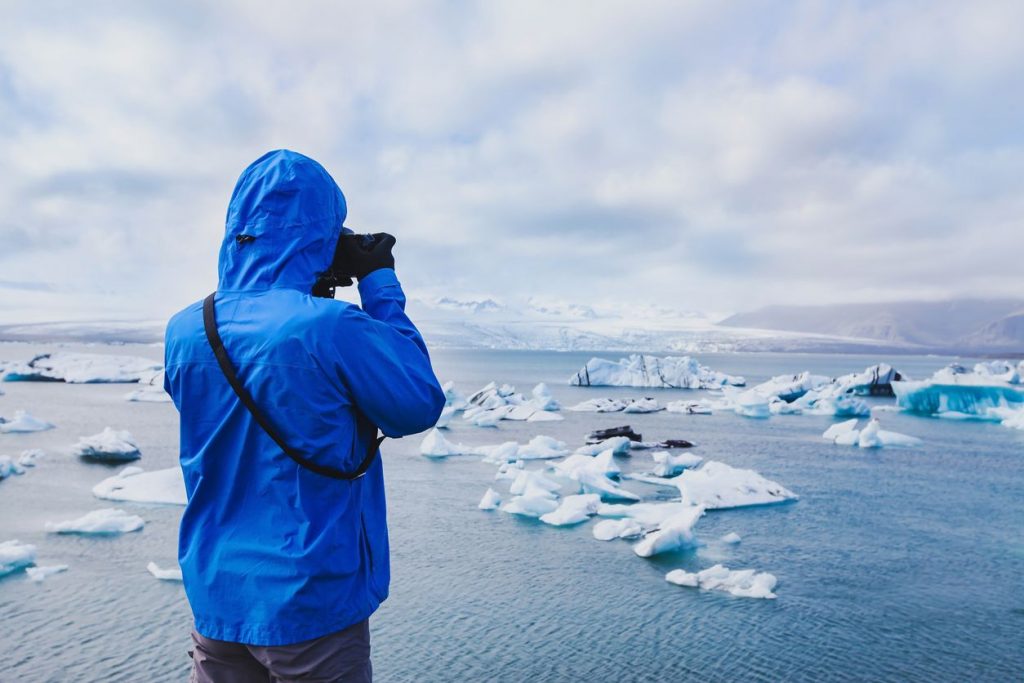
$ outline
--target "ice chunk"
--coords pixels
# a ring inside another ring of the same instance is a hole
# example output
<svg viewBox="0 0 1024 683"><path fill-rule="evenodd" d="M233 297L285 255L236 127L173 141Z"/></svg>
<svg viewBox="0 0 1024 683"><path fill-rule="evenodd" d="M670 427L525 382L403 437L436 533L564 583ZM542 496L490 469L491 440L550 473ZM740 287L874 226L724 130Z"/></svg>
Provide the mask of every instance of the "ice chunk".
<svg viewBox="0 0 1024 683"><path fill-rule="evenodd" d="M682 400L666 403L666 409L669 412L696 415L708 415L712 414L712 409L709 403L705 401L699 401Z"/></svg>
<svg viewBox="0 0 1024 683"><path fill-rule="evenodd" d="M19 475L24 474L24 469L20 465L16 463L8 456L0 456L0 480L2 480L13 475Z"/></svg>
<svg viewBox="0 0 1024 683"><path fill-rule="evenodd" d="M156 563L151 561L147 565L147 569L149 573L159 580L166 581L183 581L182 570L178 567L164 569L159 567Z"/></svg>
<svg viewBox="0 0 1024 683"><path fill-rule="evenodd" d="M62 534L103 535L112 535L141 530L145 523L141 517L128 514L124 510L113 508L106 508L91 512L77 519L56 523L46 523L45 527L48 532Z"/></svg>
<svg viewBox="0 0 1024 683"><path fill-rule="evenodd" d="M36 551L36 547L29 544L24 544L17 540L11 540L0 542L0 577L14 572L25 567L30 566L35 563Z"/></svg>
<svg viewBox="0 0 1024 683"><path fill-rule="evenodd" d="M175 467L147 472L138 467L126 467L121 472L98 483L92 490L94 496L102 499L127 502L180 505L186 505L186 496L183 477L180 467Z"/></svg>
<svg viewBox="0 0 1024 683"><path fill-rule="evenodd" d="M16 410L12 419L6 420L0 417L0 433L25 433L42 431L54 428L53 424L38 419L32 416L23 410Z"/></svg>
<svg viewBox="0 0 1024 683"><path fill-rule="evenodd" d="M172 400L169 394L164 391L164 370L151 372L149 376L142 376L139 381L139 388L125 394L125 400L132 402L171 402Z"/></svg>
<svg viewBox="0 0 1024 683"><path fill-rule="evenodd" d="M580 403L567 409L571 411L582 412L594 412L598 413L619 412L625 409L625 403L621 400L609 398L595 398Z"/></svg>
<svg viewBox="0 0 1024 683"><path fill-rule="evenodd" d="M564 420L564 417L558 413L545 411L535 411L527 419L528 422L556 421L560 421Z"/></svg>
<svg viewBox="0 0 1024 683"><path fill-rule="evenodd" d="M682 470L699 465L704 460L700 456L689 453L672 454L667 451L656 451L651 454L655 462L654 475L662 477L670 477L679 474Z"/></svg>
<svg viewBox="0 0 1024 683"><path fill-rule="evenodd" d="M631 479L648 483L673 486L678 489L684 503L703 506L708 509L723 509L779 503L798 499L797 495L777 483L766 478L752 470L735 468L719 461L708 461L698 469L688 469L678 476L667 479L648 478L641 475L630 475Z"/></svg>
<svg viewBox="0 0 1024 683"><path fill-rule="evenodd" d="M577 453L572 454L564 460L552 464L552 468L560 473L574 479L578 479L579 471L586 470L604 476L612 477L620 475L620 469L614 461L613 451L607 450L595 456L591 456Z"/></svg>
<svg viewBox="0 0 1024 683"><path fill-rule="evenodd" d="M786 402L792 402L801 397L810 391L830 382L832 378L812 374L808 370L794 375L780 375L753 387L752 391L768 397L775 396Z"/></svg>
<svg viewBox="0 0 1024 683"><path fill-rule="evenodd" d="M699 587L705 590L717 590L727 592L738 597L773 599L777 596L772 592L778 582L774 575L764 572L759 573L754 570L730 570L719 563L712 567L695 573L690 573L679 569L668 572L665 577L666 581L680 586L691 587Z"/></svg>
<svg viewBox="0 0 1024 683"><path fill-rule="evenodd" d="M501 503L501 498L497 491L489 487L478 504L478 508L482 510L493 510L498 508Z"/></svg>
<svg viewBox="0 0 1024 683"><path fill-rule="evenodd" d="M32 582L40 583L53 574L60 573L68 570L68 565L52 565L48 566L39 566L26 568L26 573Z"/></svg>
<svg viewBox="0 0 1024 683"><path fill-rule="evenodd" d="M469 420L474 426L481 427L497 427L499 422L505 419L513 409L511 406L500 406L496 408L471 413L467 411L463 419Z"/></svg>
<svg viewBox="0 0 1024 683"><path fill-rule="evenodd" d="M731 400L733 405L733 410L739 415L752 418L768 418L772 413L770 406L773 397L765 396L754 390L749 390L742 392L729 392L725 394L727 398Z"/></svg>
<svg viewBox="0 0 1024 683"><path fill-rule="evenodd" d="M69 383L131 383L150 378L152 373L162 369L162 363L138 357L97 354L59 352L39 355L27 362L8 366L3 377L3 381L63 381Z"/></svg>
<svg viewBox="0 0 1024 683"><path fill-rule="evenodd" d="M1000 420L1003 426L1014 429L1024 430L1024 408L1017 409L1005 408L992 408L989 413L991 416Z"/></svg>
<svg viewBox="0 0 1024 683"><path fill-rule="evenodd" d="M435 428L446 428L450 422L456 411L452 406L445 406L440 413L437 423L435 424Z"/></svg>
<svg viewBox="0 0 1024 683"><path fill-rule="evenodd" d="M960 383L950 380L944 383L932 380L896 382L892 384L899 407L908 412L930 415L940 415L948 413L956 413L987 419L994 408L1024 407L1024 387L1008 384L997 384L991 379L975 375L960 375L953 378L973 377Z"/></svg>
<svg viewBox="0 0 1024 683"><path fill-rule="evenodd" d="M567 456L569 451L565 443L548 436L538 435L525 445L519 447L517 458L526 460L537 459L546 459L561 458Z"/></svg>
<svg viewBox="0 0 1024 683"><path fill-rule="evenodd" d="M598 514L603 517L618 518L628 518L634 520L643 527L649 529L657 527L664 520L688 509L692 506L679 502L648 502L629 505L623 504L602 504L598 509Z"/></svg>
<svg viewBox="0 0 1024 683"><path fill-rule="evenodd" d="M139 448L134 438L127 430L114 430L107 426L101 433L79 439L78 443L73 446L72 454L91 460L110 463L123 462L139 459L141 455Z"/></svg>
<svg viewBox="0 0 1024 683"><path fill-rule="evenodd" d="M551 394L549 389L546 384L542 382L536 385L531 392L533 404L538 411L557 411L560 407L559 403L555 400Z"/></svg>
<svg viewBox="0 0 1024 683"><path fill-rule="evenodd" d="M566 496L557 509L541 516L540 520L547 524L557 526L568 526L585 522L591 515L595 514L600 501L599 495L593 494L578 494Z"/></svg>
<svg viewBox="0 0 1024 683"><path fill-rule="evenodd" d="M18 460L18 464L23 467L35 467L37 459L45 455L44 451L40 449L27 449L22 452Z"/></svg>
<svg viewBox="0 0 1024 683"><path fill-rule="evenodd" d="M513 480L518 476L519 471L523 470L525 465L524 461L505 462L499 467L494 480Z"/></svg>
<svg viewBox="0 0 1024 683"><path fill-rule="evenodd" d="M822 435L822 437L834 442L839 436L856 430L858 420L855 418L831 425Z"/></svg>
<svg viewBox="0 0 1024 683"><path fill-rule="evenodd" d="M538 517L556 510L559 506L556 491L560 488L559 484L548 479L539 471L522 471L509 488L514 497L499 508L507 513L531 517Z"/></svg>
<svg viewBox="0 0 1024 683"><path fill-rule="evenodd" d="M561 484L548 478L541 470L522 470L517 475L510 487L510 493L514 495L534 495L556 499L557 493L561 488Z"/></svg>
<svg viewBox="0 0 1024 683"><path fill-rule="evenodd" d="M619 386L699 389L716 388L725 385L743 386L745 379L710 370L690 357L660 357L635 354L617 361L598 358L593 358L577 373L570 380L570 384L581 386Z"/></svg>
<svg viewBox="0 0 1024 683"><path fill-rule="evenodd" d="M629 539L630 538L637 538L643 534L643 527L635 520L628 517L615 519L604 519L594 525L593 532L594 538L601 541L607 541L619 538Z"/></svg>
<svg viewBox="0 0 1024 683"><path fill-rule="evenodd" d="M622 436L614 437L592 444L587 444L576 449L575 453L586 455L597 455L605 451L610 450L617 455L628 455L631 448L632 442L628 437Z"/></svg>
<svg viewBox="0 0 1024 683"><path fill-rule="evenodd" d="M603 500L621 500L640 501L639 496L621 487L616 483L604 475L588 470L578 470L574 477L579 483L581 490L585 493L598 493Z"/></svg>
<svg viewBox="0 0 1024 683"><path fill-rule="evenodd" d="M682 510L662 521L658 526L656 530L648 534L639 542L633 546L634 553L641 557L651 557L655 555L694 546L696 542L693 532L693 528L697 521L704 513L704 506L697 505Z"/></svg>
<svg viewBox="0 0 1024 683"><path fill-rule="evenodd" d="M866 427L860 431L857 445L862 448L874 448L886 446L893 447L907 447L916 446L922 442L918 438L880 429L880 422L876 419L871 419Z"/></svg>
<svg viewBox="0 0 1024 683"><path fill-rule="evenodd" d="M622 412L629 413L650 413L664 410L655 399L648 397L637 399L628 399L625 404Z"/></svg>
<svg viewBox="0 0 1024 683"><path fill-rule="evenodd" d="M468 454L472 454L478 452L474 448L450 442L444 436L437 428L433 428L426 436L421 443L420 450L421 455L430 458L441 458L453 455Z"/></svg>
<svg viewBox="0 0 1024 683"><path fill-rule="evenodd" d="M731 532L721 537L720 541L725 544L733 545L741 543L741 539L740 535L735 532Z"/></svg>
<svg viewBox="0 0 1024 683"><path fill-rule="evenodd" d="M484 456L483 461L497 464L514 462L518 459L519 445L516 441L510 441L495 445L480 446L473 449L473 452L478 453Z"/></svg>
<svg viewBox="0 0 1024 683"><path fill-rule="evenodd" d="M444 383L442 387L445 397L445 405L450 408L455 412L463 410L469 406L467 399L460 394L456 389L452 380Z"/></svg>

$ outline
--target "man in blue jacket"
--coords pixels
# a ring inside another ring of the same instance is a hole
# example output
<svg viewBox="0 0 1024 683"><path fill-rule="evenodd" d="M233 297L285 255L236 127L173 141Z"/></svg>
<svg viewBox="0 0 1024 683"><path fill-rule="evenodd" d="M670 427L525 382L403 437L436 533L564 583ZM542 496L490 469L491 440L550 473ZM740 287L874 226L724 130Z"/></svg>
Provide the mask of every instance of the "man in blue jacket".
<svg viewBox="0 0 1024 683"><path fill-rule="evenodd" d="M370 681L368 618L387 597L390 574L382 463L376 451L377 429L390 438L421 432L435 423L445 402L422 337L404 312L405 297L394 272L393 237L384 234L364 248L342 249L346 203L340 188L320 164L300 154L280 149L258 159L240 176L231 198L219 261L219 282L204 329L204 303L193 304L172 317L166 330L166 388L180 413L180 459L189 500L180 527L179 561L194 619L193 681ZM331 271L336 249L358 284L362 307L311 295L319 277ZM212 346L223 345L223 358L218 358ZM227 378L233 368L238 389Z"/></svg>

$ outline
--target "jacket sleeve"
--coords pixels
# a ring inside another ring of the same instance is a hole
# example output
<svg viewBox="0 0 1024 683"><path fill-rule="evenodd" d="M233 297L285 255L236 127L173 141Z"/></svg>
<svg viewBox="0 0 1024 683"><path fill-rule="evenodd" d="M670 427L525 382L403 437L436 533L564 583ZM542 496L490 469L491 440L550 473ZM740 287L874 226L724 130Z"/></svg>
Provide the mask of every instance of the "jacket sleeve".
<svg viewBox="0 0 1024 683"><path fill-rule="evenodd" d="M419 332L404 312L405 298L394 271L390 269L380 269L362 279L358 285L364 310L353 307L346 309L338 334L337 372L351 394L356 407L389 437L396 438L426 430L436 423L445 402L444 394L433 371L425 344Z"/></svg>

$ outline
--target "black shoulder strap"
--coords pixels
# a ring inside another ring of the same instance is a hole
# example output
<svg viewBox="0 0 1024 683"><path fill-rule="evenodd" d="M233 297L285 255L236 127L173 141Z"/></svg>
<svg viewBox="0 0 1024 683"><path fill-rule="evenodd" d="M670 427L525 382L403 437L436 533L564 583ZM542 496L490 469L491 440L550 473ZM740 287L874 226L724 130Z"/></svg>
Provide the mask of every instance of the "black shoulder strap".
<svg viewBox="0 0 1024 683"><path fill-rule="evenodd" d="M385 436L381 435L371 443L368 453L354 472L346 472L316 463L288 446L257 406L251 395L240 381L228 356L217 328L214 301L216 292L205 298L203 305L203 318L206 335L223 373L239 399L248 410L259 425L281 449L286 455L299 465L326 477L342 480L354 480L363 476L372 464L379 447Z"/></svg>

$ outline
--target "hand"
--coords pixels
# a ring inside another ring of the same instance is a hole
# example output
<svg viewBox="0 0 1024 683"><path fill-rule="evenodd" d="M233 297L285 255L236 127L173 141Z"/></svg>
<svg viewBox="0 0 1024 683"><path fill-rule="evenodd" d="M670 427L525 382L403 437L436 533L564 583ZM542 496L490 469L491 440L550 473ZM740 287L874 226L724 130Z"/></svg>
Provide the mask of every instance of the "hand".
<svg viewBox="0 0 1024 683"><path fill-rule="evenodd" d="M396 237L386 233L375 233L371 235L342 235L339 240L334 267L337 272L344 275L362 279L374 271L384 268L394 269L395 265L392 249L396 243Z"/></svg>

